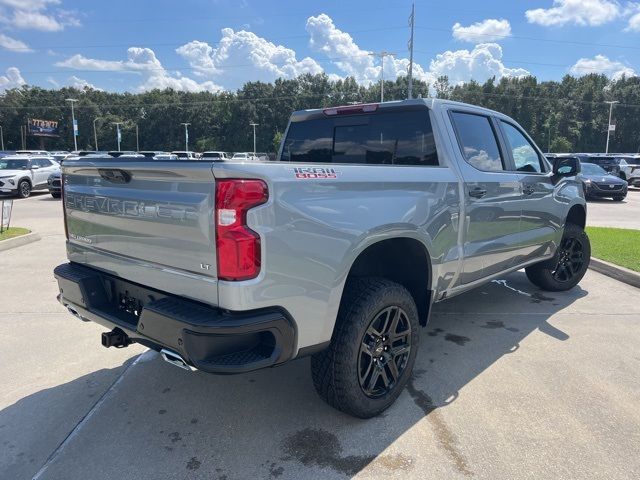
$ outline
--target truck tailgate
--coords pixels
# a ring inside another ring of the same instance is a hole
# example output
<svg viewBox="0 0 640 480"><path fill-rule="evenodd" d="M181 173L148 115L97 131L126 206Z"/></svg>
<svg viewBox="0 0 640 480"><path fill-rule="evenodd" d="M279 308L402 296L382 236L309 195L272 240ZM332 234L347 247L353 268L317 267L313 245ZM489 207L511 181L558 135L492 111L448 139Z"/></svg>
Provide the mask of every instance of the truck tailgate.
<svg viewBox="0 0 640 480"><path fill-rule="evenodd" d="M172 291L211 304L217 303L216 270L216 256L213 218L215 195L215 182L210 162L105 160L73 160L64 164L64 201L68 234L68 252L71 260L101 269L132 281L162 289L171 287Z"/></svg>

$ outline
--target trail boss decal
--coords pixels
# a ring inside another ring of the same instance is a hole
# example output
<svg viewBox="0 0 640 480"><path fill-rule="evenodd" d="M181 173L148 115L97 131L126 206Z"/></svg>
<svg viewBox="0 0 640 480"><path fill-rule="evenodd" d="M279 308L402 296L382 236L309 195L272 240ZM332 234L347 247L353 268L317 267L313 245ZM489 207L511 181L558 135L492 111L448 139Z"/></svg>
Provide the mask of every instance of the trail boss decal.
<svg viewBox="0 0 640 480"><path fill-rule="evenodd" d="M338 173L335 169L331 168L309 167L298 167L293 169L296 179L336 179Z"/></svg>

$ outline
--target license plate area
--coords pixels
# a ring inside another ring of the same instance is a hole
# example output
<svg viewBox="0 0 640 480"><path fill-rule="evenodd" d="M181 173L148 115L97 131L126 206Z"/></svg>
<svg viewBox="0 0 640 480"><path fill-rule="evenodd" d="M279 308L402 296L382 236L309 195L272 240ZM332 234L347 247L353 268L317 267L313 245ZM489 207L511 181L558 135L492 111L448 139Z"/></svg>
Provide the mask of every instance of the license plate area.
<svg viewBox="0 0 640 480"><path fill-rule="evenodd" d="M149 303L166 297L167 296L122 280L107 277L103 277L104 285L109 301L109 309L122 321L128 324L135 329L137 326L144 307Z"/></svg>

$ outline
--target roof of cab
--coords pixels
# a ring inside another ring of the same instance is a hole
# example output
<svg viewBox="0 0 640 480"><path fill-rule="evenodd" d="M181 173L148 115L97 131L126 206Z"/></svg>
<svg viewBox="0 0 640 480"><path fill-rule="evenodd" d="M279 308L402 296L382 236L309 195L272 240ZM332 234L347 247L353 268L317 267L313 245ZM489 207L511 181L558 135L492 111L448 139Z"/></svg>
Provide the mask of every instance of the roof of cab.
<svg viewBox="0 0 640 480"><path fill-rule="evenodd" d="M320 114L328 110L342 108L349 109L375 105L377 110L400 108L415 106L425 106L430 109L437 109L441 107L456 107L467 110L472 110L479 113L506 118L509 118L502 113L478 106L450 100L433 98L428 98L390 101L379 103L367 103L338 106L313 109L301 110L293 112L291 119L293 121L299 121L316 117Z"/></svg>

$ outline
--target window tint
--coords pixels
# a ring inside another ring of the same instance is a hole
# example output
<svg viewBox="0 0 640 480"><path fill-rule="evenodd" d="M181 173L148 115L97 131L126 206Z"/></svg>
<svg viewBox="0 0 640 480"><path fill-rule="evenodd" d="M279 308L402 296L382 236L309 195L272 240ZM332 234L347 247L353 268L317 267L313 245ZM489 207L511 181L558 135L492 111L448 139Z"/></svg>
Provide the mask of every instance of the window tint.
<svg viewBox="0 0 640 480"><path fill-rule="evenodd" d="M463 155L466 161L471 165L480 170L487 171L503 171L503 162L493 128L488 117L481 115L453 112L452 116L454 123L461 145Z"/></svg>
<svg viewBox="0 0 640 480"><path fill-rule="evenodd" d="M368 115L336 116L291 123L283 148L281 161L302 162L374 164L432 166L438 165L437 152L428 111L422 108L418 110L384 112Z"/></svg>
<svg viewBox="0 0 640 480"><path fill-rule="evenodd" d="M502 127L513 155L515 166L517 171L526 172L536 172L541 173L543 169L539 155L524 135L515 127L508 123L501 121Z"/></svg>
<svg viewBox="0 0 640 480"><path fill-rule="evenodd" d="M44 167L49 167L52 165L50 161L46 159L39 159L38 162L39 162L39 166Z"/></svg>

